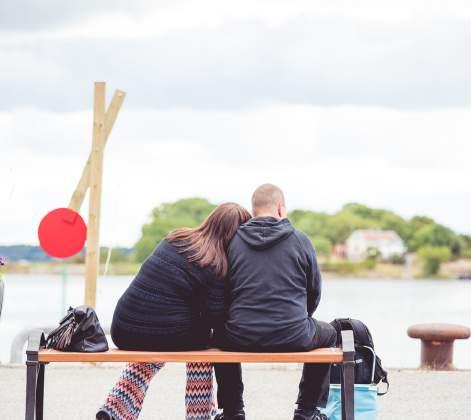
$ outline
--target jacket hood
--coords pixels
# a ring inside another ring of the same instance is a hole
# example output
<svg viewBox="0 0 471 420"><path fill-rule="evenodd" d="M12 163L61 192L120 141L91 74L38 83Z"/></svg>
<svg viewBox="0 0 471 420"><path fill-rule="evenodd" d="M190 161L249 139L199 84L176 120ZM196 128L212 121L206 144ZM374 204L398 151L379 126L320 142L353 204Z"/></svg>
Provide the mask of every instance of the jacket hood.
<svg viewBox="0 0 471 420"><path fill-rule="evenodd" d="M241 226L236 234L251 247L261 249L268 248L285 239L295 231L293 227L288 219L282 219L280 220L273 217L256 217Z"/></svg>

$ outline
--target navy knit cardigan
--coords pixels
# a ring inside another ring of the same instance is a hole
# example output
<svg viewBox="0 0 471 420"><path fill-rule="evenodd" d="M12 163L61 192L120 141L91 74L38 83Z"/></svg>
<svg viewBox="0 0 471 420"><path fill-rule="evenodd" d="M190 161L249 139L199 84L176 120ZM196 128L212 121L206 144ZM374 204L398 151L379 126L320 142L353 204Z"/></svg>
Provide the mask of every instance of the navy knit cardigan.
<svg viewBox="0 0 471 420"><path fill-rule="evenodd" d="M186 255L181 253L168 241L163 240L146 260L137 275L117 303L111 327L111 335L114 342L119 348L127 350L185 350L206 348L209 344L211 328L219 330L223 325L225 315L224 302L224 279L216 275L211 267L201 268L197 264L189 262Z"/></svg>

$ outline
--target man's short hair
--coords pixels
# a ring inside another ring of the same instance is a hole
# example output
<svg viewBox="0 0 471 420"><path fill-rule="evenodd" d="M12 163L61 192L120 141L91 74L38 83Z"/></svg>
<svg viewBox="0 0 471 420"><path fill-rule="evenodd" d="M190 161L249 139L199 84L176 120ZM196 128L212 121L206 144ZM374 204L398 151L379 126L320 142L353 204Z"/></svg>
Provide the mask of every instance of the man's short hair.
<svg viewBox="0 0 471 420"><path fill-rule="evenodd" d="M285 205L285 200L283 192L280 188L272 184L267 183L260 186L255 190L252 196L252 205L253 215L255 216L258 214L265 212L274 212L279 204Z"/></svg>

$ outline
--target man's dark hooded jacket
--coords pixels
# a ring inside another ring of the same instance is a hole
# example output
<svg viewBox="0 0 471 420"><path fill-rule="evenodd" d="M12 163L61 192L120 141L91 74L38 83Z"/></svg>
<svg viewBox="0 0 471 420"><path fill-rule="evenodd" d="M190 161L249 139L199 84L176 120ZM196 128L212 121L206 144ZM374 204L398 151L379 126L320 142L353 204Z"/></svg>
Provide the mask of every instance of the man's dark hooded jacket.
<svg viewBox="0 0 471 420"><path fill-rule="evenodd" d="M242 225L229 246L229 262L230 266L229 287L229 308L225 331L226 346L236 349L260 351L299 351L311 349L315 329L312 315L318 305L321 294L321 280L314 250L307 236L293 227L288 219L279 220L272 217L257 217Z"/></svg>

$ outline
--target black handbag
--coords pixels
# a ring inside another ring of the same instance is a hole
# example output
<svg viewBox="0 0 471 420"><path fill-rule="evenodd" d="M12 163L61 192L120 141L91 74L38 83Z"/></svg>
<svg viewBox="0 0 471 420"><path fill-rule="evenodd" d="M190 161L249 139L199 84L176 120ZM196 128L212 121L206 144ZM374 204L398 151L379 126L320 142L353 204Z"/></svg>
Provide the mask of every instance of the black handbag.
<svg viewBox="0 0 471 420"><path fill-rule="evenodd" d="M69 352L103 352L109 349L107 340L94 309L85 305L74 308L70 307L65 317L60 321L60 325L48 335L46 342L46 348Z"/></svg>

